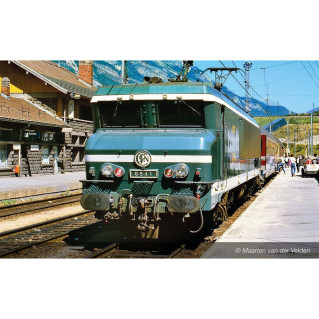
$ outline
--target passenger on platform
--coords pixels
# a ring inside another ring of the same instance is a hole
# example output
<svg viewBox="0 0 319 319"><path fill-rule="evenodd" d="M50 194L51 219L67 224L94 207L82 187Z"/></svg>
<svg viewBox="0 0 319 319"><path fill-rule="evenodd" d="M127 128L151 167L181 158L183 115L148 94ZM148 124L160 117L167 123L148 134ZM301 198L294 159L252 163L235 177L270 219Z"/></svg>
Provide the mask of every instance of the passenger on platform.
<svg viewBox="0 0 319 319"><path fill-rule="evenodd" d="M292 177L295 177L296 165L296 160L294 156L294 154L291 154L289 158L291 167L291 173Z"/></svg>
<svg viewBox="0 0 319 319"><path fill-rule="evenodd" d="M278 160L278 172L280 172L280 168L282 168L284 172L285 175L286 173L284 167L284 165L285 161L283 156L280 156Z"/></svg>
<svg viewBox="0 0 319 319"><path fill-rule="evenodd" d="M289 160L288 153L285 158L285 167L288 168L289 168L288 162L289 164Z"/></svg>
<svg viewBox="0 0 319 319"><path fill-rule="evenodd" d="M301 159L300 152L296 159L296 165L298 174L300 170L300 161Z"/></svg>
<svg viewBox="0 0 319 319"><path fill-rule="evenodd" d="M288 167L291 167L291 156L294 154L288 154Z"/></svg>

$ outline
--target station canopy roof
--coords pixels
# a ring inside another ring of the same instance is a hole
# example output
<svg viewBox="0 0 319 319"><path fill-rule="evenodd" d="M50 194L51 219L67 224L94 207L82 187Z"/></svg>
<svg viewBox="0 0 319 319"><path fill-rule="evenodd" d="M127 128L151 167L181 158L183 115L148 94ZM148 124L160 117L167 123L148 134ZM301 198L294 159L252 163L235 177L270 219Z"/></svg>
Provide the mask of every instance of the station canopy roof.
<svg viewBox="0 0 319 319"><path fill-rule="evenodd" d="M65 94L69 92L72 93L79 94L86 97L91 98L96 90L97 87L91 86L83 81L80 81L77 75L69 71L55 63L51 61L37 60L12 60L11 62L15 63L15 64L36 76L45 82L51 85L59 90Z"/></svg>
<svg viewBox="0 0 319 319"><path fill-rule="evenodd" d="M0 96L0 121L5 121L9 122L33 124L44 126L59 127L69 127L69 125L53 115L53 114L23 99L11 97L8 99L1 95Z"/></svg>

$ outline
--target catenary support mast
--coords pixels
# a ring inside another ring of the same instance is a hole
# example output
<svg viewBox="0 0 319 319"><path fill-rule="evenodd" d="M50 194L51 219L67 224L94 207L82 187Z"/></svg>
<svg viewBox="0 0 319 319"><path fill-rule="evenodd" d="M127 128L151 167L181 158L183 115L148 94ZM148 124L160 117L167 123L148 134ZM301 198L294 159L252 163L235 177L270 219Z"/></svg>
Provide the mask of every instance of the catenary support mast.
<svg viewBox="0 0 319 319"><path fill-rule="evenodd" d="M245 87L246 96L245 101L245 107L247 112L249 112L250 109L249 104L249 96L248 98L249 93L249 89L250 85L249 80L249 71L252 65L252 63L250 62L245 62L243 66L245 70L245 81L244 79Z"/></svg>

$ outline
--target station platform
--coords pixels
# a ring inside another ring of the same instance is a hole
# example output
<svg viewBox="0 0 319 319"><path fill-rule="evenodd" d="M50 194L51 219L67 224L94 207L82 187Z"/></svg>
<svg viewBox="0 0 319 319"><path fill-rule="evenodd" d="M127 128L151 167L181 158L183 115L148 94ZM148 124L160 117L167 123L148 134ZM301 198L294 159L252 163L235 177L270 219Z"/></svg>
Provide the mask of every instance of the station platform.
<svg viewBox="0 0 319 319"><path fill-rule="evenodd" d="M81 172L75 172L62 174L50 175L34 175L31 177L0 177L0 201L7 200L25 199L30 198L39 197L52 194L60 194L66 192L70 192L82 189L82 184L78 181L81 179L85 179L85 171Z"/></svg>
<svg viewBox="0 0 319 319"><path fill-rule="evenodd" d="M319 188L317 179L313 177L302 178L297 172L296 177L291 176L290 169L286 169L286 175L282 172L276 176L274 180L268 185L247 209L200 258L284 258L288 257L301 258L319 258Z"/></svg>

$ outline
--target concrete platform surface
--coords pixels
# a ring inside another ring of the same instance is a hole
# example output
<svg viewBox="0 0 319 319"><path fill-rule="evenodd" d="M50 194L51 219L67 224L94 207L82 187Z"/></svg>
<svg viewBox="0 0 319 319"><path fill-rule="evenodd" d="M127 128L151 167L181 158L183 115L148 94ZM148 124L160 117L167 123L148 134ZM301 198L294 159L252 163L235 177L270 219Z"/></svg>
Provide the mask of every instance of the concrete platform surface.
<svg viewBox="0 0 319 319"><path fill-rule="evenodd" d="M4 177L0 178L0 200L4 200L27 197L37 196L43 194L64 192L78 189L82 187L82 184L78 181L81 179L85 179L85 172L73 172L75 173L70 173L51 175L34 175L31 177Z"/></svg>
<svg viewBox="0 0 319 319"><path fill-rule="evenodd" d="M319 189L318 182L314 177L302 178L298 173L296 177L291 177L290 171L286 168L286 175L282 172L270 183L248 208L234 223L212 246L201 258L215 258L280 257L319 257Z"/></svg>

